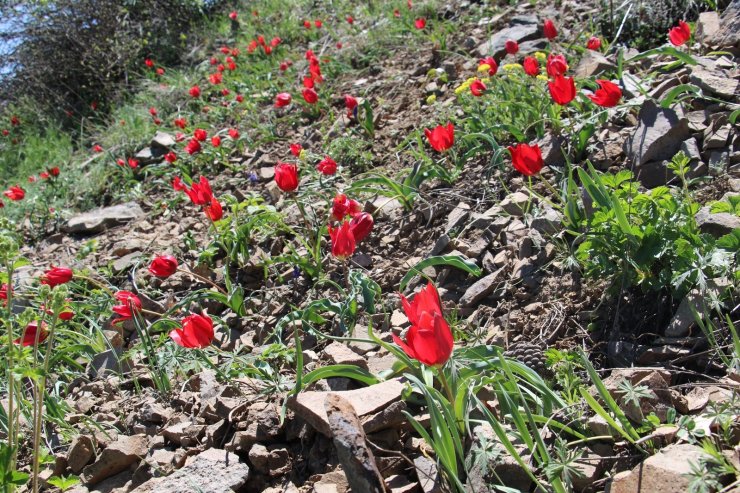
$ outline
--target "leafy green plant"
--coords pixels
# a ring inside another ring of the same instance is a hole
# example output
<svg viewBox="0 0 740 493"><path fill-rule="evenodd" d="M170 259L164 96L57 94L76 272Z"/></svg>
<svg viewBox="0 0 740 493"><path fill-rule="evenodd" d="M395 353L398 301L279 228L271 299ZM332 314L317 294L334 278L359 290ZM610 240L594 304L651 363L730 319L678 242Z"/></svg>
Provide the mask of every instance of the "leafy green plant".
<svg viewBox="0 0 740 493"><path fill-rule="evenodd" d="M565 208L566 222L571 234L576 237L576 256L588 276L610 279L613 288L637 286L648 292L666 289L682 296L695 286L706 291L708 280L732 273L733 263L732 254L710 235L700 232L695 219L699 206L687 193L680 193L666 186L657 187L647 192L640 192L631 172L624 170L614 174L598 174L589 163L588 171L578 168L578 175L593 203L591 211L579 204L576 194L569 193ZM674 159L674 168L683 171L687 158L680 153Z"/></svg>

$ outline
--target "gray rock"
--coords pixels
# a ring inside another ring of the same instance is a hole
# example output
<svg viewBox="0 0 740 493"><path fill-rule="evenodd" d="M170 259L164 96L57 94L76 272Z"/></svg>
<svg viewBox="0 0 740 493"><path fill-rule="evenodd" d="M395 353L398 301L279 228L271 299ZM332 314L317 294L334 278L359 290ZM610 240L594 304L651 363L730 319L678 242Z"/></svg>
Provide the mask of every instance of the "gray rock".
<svg viewBox="0 0 740 493"><path fill-rule="evenodd" d="M367 369L367 361L361 356L350 349L344 344L337 342L333 342L324 349L325 354L333 364L341 364L352 365Z"/></svg>
<svg viewBox="0 0 740 493"><path fill-rule="evenodd" d="M516 217L522 217L527 206L530 202L530 196L522 192L515 192L508 195L499 205L507 213Z"/></svg>
<svg viewBox="0 0 740 493"><path fill-rule="evenodd" d="M486 42L478 46L477 51L479 56L483 57L490 56L498 60L506 54L505 47L506 40L514 40L520 43L527 41L536 39L541 36L540 27L536 24L519 24L500 30L495 34Z"/></svg>
<svg viewBox="0 0 740 493"><path fill-rule="evenodd" d="M565 163L565 159L563 150L568 146L566 140L563 136L557 135L549 134L537 141L541 151L544 163L548 166L563 166Z"/></svg>
<svg viewBox="0 0 740 493"><path fill-rule="evenodd" d="M736 55L740 54L740 0L733 0L720 17L720 28L714 35L709 37L706 41L708 44L718 50L729 51Z"/></svg>
<svg viewBox="0 0 740 493"><path fill-rule="evenodd" d="M349 483L353 491L373 493L382 493L386 491L383 480L378 468L371 450L367 444L362 424L353 406L345 399L336 394L328 394L325 399L325 409L328 419L334 444L337 450L338 456Z"/></svg>
<svg viewBox="0 0 740 493"><path fill-rule="evenodd" d="M142 217L144 213L140 206L136 203L132 202L97 209L75 216L68 220L65 230L70 233L91 234L101 232L108 228L126 223L132 220Z"/></svg>
<svg viewBox="0 0 740 493"><path fill-rule="evenodd" d="M502 268L482 278L469 287L460 299L459 304L463 307L469 307L476 304L494 292L496 288L504 279L504 269Z"/></svg>
<svg viewBox="0 0 740 493"><path fill-rule="evenodd" d="M79 474L83 469L95 456L95 447L91 438L86 435L79 435L71 444L66 456L68 466L74 474Z"/></svg>
<svg viewBox="0 0 740 493"><path fill-rule="evenodd" d="M550 234L548 235L556 234L561 228L563 217L562 213L552 208L546 208L542 215L532 220L531 224L531 228L544 234Z"/></svg>
<svg viewBox="0 0 740 493"><path fill-rule="evenodd" d="M449 235L452 232L458 232L464 225L470 214L470 205L461 202L454 208L450 211L445 228L445 233Z"/></svg>
<svg viewBox="0 0 740 493"><path fill-rule="evenodd" d="M212 448L204 451L194 457L183 467L167 477L153 478L134 489L131 493L178 493L196 491L203 493L232 493L239 490L246 482L250 471L248 465L240 461L239 457L224 450Z"/></svg>
<svg viewBox="0 0 740 493"><path fill-rule="evenodd" d="M442 482L436 462L422 455L413 460L416 473L421 488L424 493L442 493Z"/></svg>
<svg viewBox="0 0 740 493"><path fill-rule="evenodd" d="M718 12L711 11L700 13L696 26L695 34L697 39L700 41L706 41L714 37L720 29L720 19L717 13Z"/></svg>
<svg viewBox="0 0 740 493"><path fill-rule="evenodd" d="M107 446L101 453L96 461L83 469L82 479L85 484L93 485L105 479L115 475L127 469L132 465L146 456L148 451L148 438L144 435L139 435L127 436L121 435L118 439Z"/></svg>
<svg viewBox="0 0 740 493"><path fill-rule="evenodd" d="M639 490L654 493L670 493L689 490L691 466L699 464L699 460L706 455L699 446L687 444L675 444L667 447L647 459L630 471L626 471L618 474L614 477L611 483L610 493L633 493Z"/></svg>
<svg viewBox="0 0 740 493"><path fill-rule="evenodd" d="M167 152L176 145L175 137L170 134L165 132L157 131L150 144L151 148L161 148L165 153Z"/></svg>
<svg viewBox="0 0 740 493"><path fill-rule="evenodd" d="M608 71L615 70L617 66L599 52L592 50L586 50L586 51L576 67L574 71L575 76L579 78L589 77Z"/></svg>
<svg viewBox="0 0 740 493"><path fill-rule="evenodd" d="M695 217L700 230L705 233L709 233L717 238L730 233L733 229L740 228L740 217L730 213L711 213L709 207L705 206L698 211Z"/></svg>
<svg viewBox="0 0 740 493"><path fill-rule="evenodd" d="M737 93L740 82L736 79L725 74L720 71L709 71L700 65L692 66L690 81L710 93L725 99L731 100L737 97Z"/></svg>
<svg viewBox="0 0 740 493"><path fill-rule="evenodd" d="M131 372L131 364L129 359L123 359L123 351L121 347L115 348L115 347L96 355L88 364L86 372L90 378L99 378L110 372L117 374Z"/></svg>
<svg viewBox="0 0 740 493"><path fill-rule="evenodd" d="M361 389L355 390L334 392L348 401L362 420L364 431L368 433L390 426L393 422L372 421L372 417L380 413L394 404L401 401L404 384L400 379L393 379ZM326 436L331 437L331 430L324 404L328 392L307 391L303 392L288 400L288 406L318 431ZM403 419L399 408L396 423Z"/></svg>
<svg viewBox="0 0 740 493"><path fill-rule="evenodd" d="M689 138L688 120L674 110L661 108L651 101L646 101L643 105L638 116L639 122L634 134L625 142L625 152L638 166L650 161L667 160L672 158L680 148L683 141Z"/></svg>

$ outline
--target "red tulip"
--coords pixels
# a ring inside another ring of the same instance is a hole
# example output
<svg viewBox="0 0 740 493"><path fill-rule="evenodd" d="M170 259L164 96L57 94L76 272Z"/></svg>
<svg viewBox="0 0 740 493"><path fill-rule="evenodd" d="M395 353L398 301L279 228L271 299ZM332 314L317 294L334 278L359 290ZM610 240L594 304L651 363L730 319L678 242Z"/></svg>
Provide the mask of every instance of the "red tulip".
<svg viewBox="0 0 740 493"><path fill-rule="evenodd" d="M137 160L134 158L129 158L128 161L128 166L133 169L133 168L137 168L139 164L138 160Z"/></svg>
<svg viewBox="0 0 740 493"><path fill-rule="evenodd" d="M149 59L145 59L144 63L148 68L152 68L154 67L154 63L153 60Z"/></svg>
<svg viewBox="0 0 740 493"><path fill-rule="evenodd" d="M302 92L303 97L306 102L310 104L315 104L318 100L318 95L316 91L312 88L305 88Z"/></svg>
<svg viewBox="0 0 740 493"><path fill-rule="evenodd" d="M170 338L177 344L186 348L203 348L211 344L214 337L213 321L204 310L204 315L194 314L184 318L182 321L182 327L177 329L172 330L169 334Z"/></svg>
<svg viewBox="0 0 740 493"><path fill-rule="evenodd" d="M64 284L70 281L74 274L72 270L68 268L64 267L52 267L51 269L47 270L44 274L41 279L41 283L54 287L58 285Z"/></svg>
<svg viewBox="0 0 740 493"><path fill-rule="evenodd" d="M185 191L189 188L183 183L181 178L179 177L175 177L172 182L173 188L176 191Z"/></svg>
<svg viewBox="0 0 740 493"><path fill-rule="evenodd" d="M512 55L516 54L519 50L519 46L516 40L507 40L505 43L505 49L507 53Z"/></svg>
<svg viewBox="0 0 740 493"><path fill-rule="evenodd" d="M317 28L321 28L323 24L321 20L316 20L315 19L314 24L316 27Z"/></svg>
<svg viewBox="0 0 740 493"><path fill-rule="evenodd" d="M346 20L351 26L354 22L354 18L350 15L349 14L346 18Z"/></svg>
<svg viewBox="0 0 740 493"><path fill-rule="evenodd" d="M284 72L285 71L287 70L289 66L287 63L288 62L282 61L279 66L279 70Z"/></svg>
<svg viewBox="0 0 740 493"><path fill-rule="evenodd" d="M315 84L314 80L312 77L308 76L309 77L304 77L302 81L304 88L314 88Z"/></svg>
<svg viewBox="0 0 740 493"><path fill-rule="evenodd" d="M209 82L213 85L218 85L222 83L223 82L223 78L222 69L221 71L214 73L209 76Z"/></svg>
<svg viewBox="0 0 740 493"><path fill-rule="evenodd" d="M171 164L175 162L177 160L177 156L174 152L170 151L171 152L166 153L164 157L164 160L169 163Z"/></svg>
<svg viewBox="0 0 740 493"><path fill-rule="evenodd" d="M198 182L194 181L189 189L185 188L184 190L194 205L206 205L210 203L213 196L209 181L205 177L201 176Z"/></svg>
<svg viewBox="0 0 740 493"><path fill-rule="evenodd" d="M439 366L444 365L452 354L454 341L450 328L442 314L441 305L437 291L431 282L415 295L411 303L401 294L403 307L411 325L406 334L405 342L393 333L393 341L400 346L408 356L415 359L428 366Z"/></svg>
<svg viewBox="0 0 740 493"><path fill-rule="evenodd" d="M348 117L351 117L358 106L358 102L357 99L350 95L345 95L344 98L345 102L345 106L347 110L347 113Z"/></svg>
<svg viewBox="0 0 740 493"><path fill-rule="evenodd" d="M201 90L198 85L194 85L189 89L189 93L191 97L195 98L199 98L201 95Z"/></svg>
<svg viewBox="0 0 740 493"><path fill-rule="evenodd" d="M600 49L601 47L601 39L595 36L592 36L587 42L587 49L596 51Z"/></svg>
<svg viewBox="0 0 740 493"><path fill-rule="evenodd" d="M11 187L2 193L12 201L17 201L22 200L25 196L25 190L19 186L17 185Z"/></svg>
<svg viewBox="0 0 740 493"><path fill-rule="evenodd" d="M211 140L212 145L215 147L219 147L221 144L221 137L219 136L213 136Z"/></svg>
<svg viewBox="0 0 740 493"><path fill-rule="evenodd" d="M481 96L483 93L487 88L481 80L477 79L470 85L470 90L473 95L477 97Z"/></svg>
<svg viewBox="0 0 740 493"><path fill-rule="evenodd" d="M552 20L546 19L544 22L543 31L545 36L548 40L552 40L556 37L558 33L556 28Z"/></svg>
<svg viewBox="0 0 740 493"><path fill-rule="evenodd" d="M141 300L133 293L129 291L119 291L114 295L115 299L121 304L112 306L113 312L119 315L119 318L112 321L113 324L117 324L133 318L134 314L142 310L142 305Z"/></svg>
<svg viewBox="0 0 740 493"><path fill-rule="evenodd" d="M344 260L351 256L354 252L356 247L356 242L351 228L349 222L345 221L338 227L333 229L330 225L328 229L331 238L332 248L331 246L332 255L341 260Z"/></svg>
<svg viewBox="0 0 740 493"><path fill-rule="evenodd" d="M399 18L401 14L400 15L400 10L398 9L394 9L393 13L394 17Z"/></svg>
<svg viewBox="0 0 740 493"><path fill-rule="evenodd" d="M56 166L54 167L53 167L48 170L49 174L53 177L55 177L59 176L60 172L60 168Z"/></svg>
<svg viewBox="0 0 740 493"><path fill-rule="evenodd" d="M510 151L512 158L512 163L515 169L526 176L532 176L540 172L544 164L541 152L539 146L536 144L532 146L522 143L515 146L509 146L508 149Z"/></svg>
<svg viewBox="0 0 740 493"><path fill-rule="evenodd" d="M361 212L362 206L357 201L350 199L343 193L338 193L334 198L332 204L332 217L338 221L342 221L347 215L354 216Z"/></svg>
<svg viewBox="0 0 740 493"><path fill-rule="evenodd" d="M288 93L280 93L276 96L275 105L277 107L284 107L290 105L292 98L290 94Z"/></svg>
<svg viewBox="0 0 740 493"><path fill-rule="evenodd" d="M297 166L289 163L278 163L275 167L275 182L282 191L291 192L297 189L299 182Z"/></svg>
<svg viewBox="0 0 740 493"><path fill-rule="evenodd" d="M173 122L176 127L183 129L187 126L187 121L183 118L175 118Z"/></svg>
<svg viewBox="0 0 740 493"><path fill-rule="evenodd" d="M310 21L309 20L305 20L303 23L304 28L307 29L311 29L312 25Z"/></svg>
<svg viewBox="0 0 740 493"><path fill-rule="evenodd" d="M244 96L242 94L238 94L235 98L235 100L239 103L243 102L244 100Z"/></svg>
<svg viewBox="0 0 740 493"><path fill-rule="evenodd" d="M164 75L165 73L165 69L160 67L156 69L156 74L160 76Z"/></svg>
<svg viewBox="0 0 740 493"><path fill-rule="evenodd" d="M40 178L44 180L46 180L50 178L50 176L48 172L41 172L39 175ZM30 180L30 177L29 178Z"/></svg>
<svg viewBox="0 0 740 493"><path fill-rule="evenodd" d="M444 152L453 146L454 142L454 126L448 122L447 126L440 125L433 129L425 129L425 134L431 146L438 152Z"/></svg>
<svg viewBox="0 0 740 493"><path fill-rule="evenodd" d="M371 214L365 212L361 212L354 215L350 221L350 228L356 242L360 242L372 231L374 224L374 220Z"/></svg>
<svg viewBox="0 0 740 493"><path fill-rule="evenodd" d="M536 77L539 73L539 64L536 58L531 56L527 56L524 60L522 65L525 73L530 76Z"/></svg>
<svg viewBox="0 0 740 493"><path fill-rule="evenodd" d="M270 46L274 48L275 47L279 46L281 44L282 40L280 37L273 37L270 42Z"/></svg>
<svg viewBox="0 0 740 493"><path fill-rule="evenodd" d="M220 91L223 97L228 96L230 93L229 89L225 88L224 88Z"/></svg>
<svg viewBox="0 0 740 493"><path fill-rule="evenodd" d="M63 321L68 321L75 317L75 312L70 309L66 309L59 313L59 314L58 318Z"/></svg>
<svg viewBox="0 0 740 493"><path fill-rule="evenodd" d="M25 347L34 345L38 342L39 343L43 342L47 338L49 334L46 323L42 321L40 330L39 330L37 321L32 321L27 325L21 338L14 339L14 344L20 344ZM37 337L37 331L38 333L38 341L36 341Z"/></svg>
<svg viewBox="0 0 740 493"><path fill-rule="evenodd" d="M554 77L563 76L568 69L568 65L566 59L563 54L557 55L550 54L547 59L546 66L546 70L549 76Z"/></svg>
<svg viewBox="0 0 740 493"><path fill-rule="evenodd" d="M204 207L204 211L207 217L213 222L219 221L223 216L223 210L221 205L219 201L215 197L211 197L210 203Z"/></svg>
<svg viewBox="0 0 740 493"><path fill-rule="evenodd" d="M684 44L689 40L691 36L691 32L690 28L688 24L682 20L680 20L677 27L675 27L669 30L668 35L670 42L675 46L680 46Z"/></svg>
<svg viewBox="0 0 740 493"><path fill-rule="evenodd" d="M240 136L240 134L238 130L234 128L232 128L228 130L228 133L230 138L235 140L239 138Z"/></svg>
<svg viewBox="0 0 740 493"><path fill-rule="evenodd" d="M326 175L334 175L337 170L337 164L330 156L326 156L323 160L318 163L317 169L321 174Z"/></svg>
<svg viewBox="0 0 740 493"><path fill-rule="evenodd" d="M426 19L424 18L417 18L415 21L415 27L420 30L424 29L426 25Z"/></svg>
<svg viewBox="0 0 740 493"><path fill-rule="evenodd" d="M7 283L3 283L0 287L0 299L5 300L9 299L8 298L8 294L9 288ZM10 288L10 291L12 295L12 288Z"/></svg>
<svg viewBox="0 0 740 493"><path fill-rule="evenodd" d="M206 130L198 128L197 130L196 128L193 134L194 138L198 140L199 141L205 141L207 138L207 134Z"/></svg>
<svg viewBox="0 0 740 493"><path fill-rule="evenodd" d="M123 161L125 160L120 158L116 160L116 164L120 166L124 166L126 165L126 161Z"/></svg>
<svg viewBox="0 0 740 493"><path fill-rule="evenodd" d="M201 144L200 143L197 139L193 138L187 143L185 147L185 151L190 155L196 154L196 153L200 152L201 148Z"/></svg>
<svg viewBox="0 0 740 493"><path fill-rule="evenodd" d="M553 81L549 81L548 84L551 96L554 102L560 105L566 105L574 99L576 95L576 90L574 78L568 78L561 76L557 76Z"/></svg>
<svg viewBox="0 0 740 493"><path fill-rule="evenodd" d="M290 144L290 150L292 154L296 157L299 157L301 152L303 148L301 144L299 143L292 143L294 144Z"/></svg>
<svg viewBox="0 0 740 493"><path fill-rule="evenodd" d="M490 77L496 74L498 70L498 64L493 58L489 56L479 61L479 69L481 65L488 65L488 73Z"/></svg>
<svg viewBox="0 0 740 493"><path fill-rule="evenodd" d="M104 151L104 149L99 145L97 144L93 146L92 150L97 153L100 153Z"/></svg>
<svg viewBox="0 0 740 493"><path fill-rule="evenodd" d="M232 21L236 21L238 16L238 15L237 11L232 11L229 13L229 17Z"/></svg>
<svg viewBox="0 0 740 493"><path fill-rule="evenodd" d="M156 277L165 278L169 277L175 273L178 267L178 261L173 255L162 255L154 258L148 268L149 272L156 276Z"/></svg>
<svg viewBox="0 0 740 493"><path fill-rule="evenodd" d="M150 115L153 116L157 116L158 112L156 108L154 107L150 107L149 110Z"/></svg>
<svg viewBox="0 0 740 493"><path fill-rule="evenodd" d="M622 91L617 85L607 80L598 79L595 81L599 84L600 88L595 91L593 95L587 96L596 104L603 107L611 107L616 106L622 96Z"/></svg>

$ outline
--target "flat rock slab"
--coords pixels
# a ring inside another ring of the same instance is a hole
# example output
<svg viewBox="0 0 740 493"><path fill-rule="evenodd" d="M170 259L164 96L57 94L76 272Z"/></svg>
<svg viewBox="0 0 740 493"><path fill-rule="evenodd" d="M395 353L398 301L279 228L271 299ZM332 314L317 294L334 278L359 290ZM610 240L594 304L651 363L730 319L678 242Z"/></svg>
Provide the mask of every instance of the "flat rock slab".
<svg viewBox="0 0 740 493"><path fill-rule="evenodd" d="M610 493L635 493L639 491L654 493L668 493L689 491L690 478L686 475L691 472L691 465L697 465L700 458L706 455L699 446L687 444L668 446L656 454L650 457L637 466L633 470L620 473L615 476L611 485Z"/></svg>
<svg viewBox="0 0 740 493"><path fill-rule="evenodd" d="M134 202L129 202L121 204L93 210L73 217L69 219L65 228L68 233L92 234L101 232L111 227L123 224L143 216L144 212L138 204Z"/></svg>
<svg viewBox="0 0 740 493"><path fill-rule="evenodd" d="M139 461L147 455L148 451L148 439L144 434L129 436L120 436L117 440L106 447L94 463L84 468L82 476L82 479L85 484L92 485L126 470L133 464Z"/></svg>
<svg viewBox="0 0 740 493"><path fill-rule="evenodd" d="M625 143L625 153L637 163L638 167L649 161L669 160L678 152L682 143L690 137L687 119L672 109L659 107L649 100L643 104L638 117L639 123L634 133ZM639 175L641 170L637 170Z"/></svg>
<svg viewBox="0 0 740 493"><path fill-rule="evenodd" d="M131 493L184 493L189 492L212 493L231 493L242 487L246 483L249 473L249 468L247 464L240 461L238 456L220 449L209 449L196 456L183 467L167 477L153 478L134 489Z"/></svg>
<svg viewBox="0 0 740 493"><path fill-rule="evenodd" d="M501 30L495 34L486 42L480 45L477 50L479 56L483 57L492 56L496 59L500 59L506 54L505 47L506 41L513 40L521 43L537 39L541 37L540 28L537 24L519 24Z"/></svg>
<svg viewBox="0 0 740 493"><path fill-rule="evenodd" d="M400 407L404 383L398 378L360 389L348 391L326 392L310 391L301 393L296 397L289 399L288 406L318 431L326 436L331 437L332 433L325 407L325 402L328 394L335 393L350 403L363 423L364 432L371 432L382 428L382 422L376 419L367 419L387 409L392 409ZM399 406L394 406L397 402Z"/></svg>

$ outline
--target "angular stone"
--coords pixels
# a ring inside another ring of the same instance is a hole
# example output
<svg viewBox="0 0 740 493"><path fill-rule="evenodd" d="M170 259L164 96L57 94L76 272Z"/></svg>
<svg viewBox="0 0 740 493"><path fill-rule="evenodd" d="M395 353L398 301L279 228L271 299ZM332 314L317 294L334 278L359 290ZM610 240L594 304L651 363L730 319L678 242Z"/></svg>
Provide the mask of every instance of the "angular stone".
<svg viewBox="0 0 740 493"><path fill-rule="evenodd" d="M671 159L680 148L682 142L689 138L688 120L671 109L665 109L648 100L643 105L638 116L639 122L634 133L625 143L625 153L639 166L650 161Z"/></svg>
<svg viewBox="0 0 740 493"><path fill-rule="evenodd" d="M501 268L496 271L483 277L468 288L459 301L460 307L469 307L476 304L494 292L496 288L504 279L504 269Z"/></svg>
<svg viewBox="0 0 740 493"><path fill-rule="evenodd" d="M702 232L718 237L728 234L735 228L740 228L740 217L733 214L724 212L720 213L711 213L709 207L705 206L698 211L695 217L697 224Z"/></svg>
<svg viewBox="0 0 740 493"><path fill-rule="evenodd" d="M454 231L458 232L464 225L470 214L470 205L460 202L449 214L444 233L449 234Z"/></svg>
<svg viewBox="0 0 740 493"><path fill-rule="evenodd" d="M552 208L547 208L542 215L532 220L531 224L531 228L542 233L551 235L557 233L561 228L563 216L560 212Z"/></svg>
<svg viewBox="0 0 740 493"><path fill-rule="evenodd" d="M157 147L161 148L166 152L167 152L176 145L175 137L170 134L165 132L157 131L150 144L151 147Z"/></svg>
<svg viewBox="0 0 740 493"><path fill-rule="evenodd" d="M200 493L232 493L239 490L246 483L249 473L249 466L240 461L239 457L224 450L212 448L202 452L189 460L186 465L169 476L151 479L134 489L131 493L179 493L193 491L195 486Z"/></svg>
<svg viewBox="0 0 740 493"><path fill-rule="evenodd" d="M700 447L688 444L669 445L656 454L648 458L631 471L616 475L611 484L610 493L633 493L640 491L655 493L670 493L688 491L690 482L689 475L692 465L698 465L701 458L707 456Z"/></svg>
<svg viewBox="0 0 740 493"><path fill-rule="evenodd" d="M690 81L706 91L719 97L725 99L732 100L737 97L737 93L740 82L736 79L725 74L720 71L711 71L706 69L700 65L695 65L692 69L690 76Z"/></svg>
<svg viewBox="0 0 740 493"><path fill-rule="evenodd" d="M360 418L364 419L380 412L392 404L401 400L404 384L398 378L360 389L347 391L331 392L338 394L350 403ZM326 436L331 437L331 430L324 406L324 402L329 392L308 391L310 392L303 392L288 400L288 406L298 414L318 431ZM368 433L377 430L363 424L364 431Z"/></svg>
<svg viewBox="0 0 740 493"><path fill-rule="evenodd" d="M416 473L421 488L424 493L442 493L440 473L437 467L436 462L424 456L419 456L413 460Z"/></svg>
<svg viewBox="0 0 740 493"><path fill-rule="evenodd" d="M516 217L522 217L527 205L530 201L530 197L526 194L522 192L515 192L510 194L499 204L502 209L509 214Z"/></svg>
<svg viewBox="0 0 740 493"><path fill-rule="evenodd" d="M100 454L97 460L92 464L83 469L82 479L85 484L93 485L107 478L117 474L127 469L133 464L139 461L147 455L148 449L148 438L144 435L125 436L121 435L118 439L107 446Z"/></svg>
<svg viewBox="0 0 740 493"><path fill-rule="evenodd" d="M108 228L129 222L143 216L144 212L138 204L134 202L129 202L123 204L97 209L77 215L69 219L66 225L65 230L70 233L89 234L101 232Z"/></svg>
<svg viewBox="0 0 740 493"><path fill-rule="evenodd" d="M75 474L79 474L88 463L94 458L95 452L94 453L95 448L92 439L86 435L79 435L72 443L67 453L66 459L69 469Z"/></svg>
<svg viewBox="0 0 740 493"><path fill-rule="evenodd" d="M536 39L540 37L540 29L538 25L528 24L519 24L503 29L494 34L488 41L478 46L477 50L479 57L484 57L491 56L495 59L499 60L506 54L505 47L506 40L514 40L520 43L527 41Z"/></svg>
<svg viewBox="0 0 740 493"><path fill-rule="evenodd" d="M720 17L720 28L714 35L709 37L706 42L711 46L718 50L729 51L736 55L740 54L740 0L733 0Z"/></svg>
<svg viewBox="0 0 740 493"><path fill-rule="evenodd" d="M599 52L587 49L574 71L574 75L579 78L591 77L600 73L616 69L616 65Z"/></svg>
<svg viewBox="0 0 740 493"><path fill-rule="evenodd" d="M352 365L367 369L367 361L361 356L350 349L345 345L338 342L333 342L324 349L324 352L333 364L337 364Z"/></svg>
<svg viewBox="0 0 740 493"><path fill-rule="evenodd" d="M349 483L353 491L373 493L384 493L385 489L383 479L379 471L371 450L367 444L362 425L356 412L352 405L345 399L336 394L328 394L325 399L325 410L327 414L334 444L337 450L338 456Z"/></svg>
<svg viewBox="0 0 740 493"><path fill-rule="evenodd" d="M699 14L699 18L696 25L696 38L700 41L705 41L716 35L720 28L720 19L718 13L710 10L709 12L703 12Z"/></svg>

